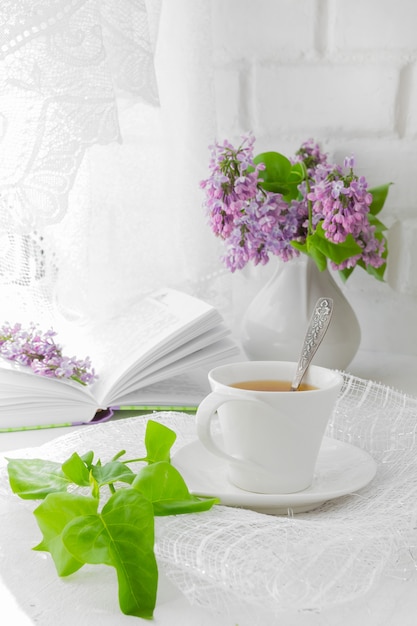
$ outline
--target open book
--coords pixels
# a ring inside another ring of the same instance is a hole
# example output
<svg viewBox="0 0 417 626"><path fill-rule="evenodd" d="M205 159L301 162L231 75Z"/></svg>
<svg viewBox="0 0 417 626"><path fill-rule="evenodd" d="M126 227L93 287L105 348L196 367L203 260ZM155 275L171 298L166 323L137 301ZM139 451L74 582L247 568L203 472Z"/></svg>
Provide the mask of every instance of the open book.
<svg viewBox="0 0 417 626"><path fill-rule="evenodd" d="M158 406L197 403L207 392L206 388L199 389L198 373L204 370L204 379L209 368L218 362L234 357L239 349L228 336L229 332L220 314L214 307L184 293L165 288L143 299L110 321L85 324L67 323L55 324L53 329L57 332L56 341L62 346L64 355L82 358L89 356L99 379L87 387L73 381L39 376L26 367L0 357L0 429L92 421L98 410L113 407L137 405Z"/></svg>

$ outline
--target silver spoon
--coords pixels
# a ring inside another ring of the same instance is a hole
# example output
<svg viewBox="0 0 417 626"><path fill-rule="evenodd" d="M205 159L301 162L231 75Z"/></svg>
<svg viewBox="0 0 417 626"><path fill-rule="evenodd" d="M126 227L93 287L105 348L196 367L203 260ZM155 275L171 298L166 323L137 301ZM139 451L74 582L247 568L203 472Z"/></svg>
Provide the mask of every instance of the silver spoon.
<svg viewBox="0 0 417 626"><path fill-rule="evenodd" d="M291 391L296 391L300 385L302 379L311 361L323 339L329 325L333 310L333 299L322 296L316 303L304 340L301 354L297 366L296 372L291 385Z"/></svg>

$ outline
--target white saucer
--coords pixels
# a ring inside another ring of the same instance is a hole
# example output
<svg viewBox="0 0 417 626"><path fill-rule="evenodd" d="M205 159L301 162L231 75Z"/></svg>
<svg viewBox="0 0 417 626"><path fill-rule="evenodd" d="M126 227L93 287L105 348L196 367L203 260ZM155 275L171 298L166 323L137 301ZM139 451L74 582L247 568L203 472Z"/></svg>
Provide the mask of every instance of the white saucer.
<svg viewBox="0 0 417 626"><path fill-rule="evenodd" d="M354 493L365 486L374 478L377 466L373 458L366 452L349 444L333 439L325 437L320 451L313 482L310 487L300 492L287 494L261 494L244 491L230 483L227 478L227 462L213 455L197 440L181 448L173 455L172 463L181 473L191 493L202 496L215 496L225 505L249 508L259 512L274 514L283 514L304 512L316 508L328 500Z"/></svg>

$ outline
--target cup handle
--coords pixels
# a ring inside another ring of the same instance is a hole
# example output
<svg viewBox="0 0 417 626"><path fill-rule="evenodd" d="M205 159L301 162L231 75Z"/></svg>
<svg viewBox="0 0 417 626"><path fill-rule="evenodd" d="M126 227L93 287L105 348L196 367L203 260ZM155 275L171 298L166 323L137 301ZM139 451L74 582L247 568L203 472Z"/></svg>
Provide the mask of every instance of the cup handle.
<svg viewBox="0 0 417 626"><path fill-rule="evenodd" d="M211 429L212 418L219 407L226 403L240 401L242 399L231 396L224 395L217 392L212 392L202 400L198 408L196 415L196 424L198 437L202 444L213 454L225 460L244 465L246 469L250 464L259 469L258 464L252 461L250 462L228 454L218 446L213 439ZM259 403L268 405L261 400L257 399L245 399L245 402Z"/></svg>

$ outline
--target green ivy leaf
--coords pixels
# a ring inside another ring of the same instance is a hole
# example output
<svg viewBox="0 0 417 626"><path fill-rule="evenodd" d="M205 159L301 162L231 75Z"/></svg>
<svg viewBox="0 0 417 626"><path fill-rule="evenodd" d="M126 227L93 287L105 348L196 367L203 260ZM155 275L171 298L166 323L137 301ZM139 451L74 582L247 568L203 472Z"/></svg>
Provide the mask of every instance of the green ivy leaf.
<svg viewBox="0 0 417 626"><path fill-rule="evenodd" d="M176 433L164 425L152 420L148 420L145 435L145 444L147 455L144 460L145 460L149 463L153 463L161 461L170 461L170 451L176 439Z"/></svg>
<svg viewBox="0 0 417 626"><path fill-rule="evenodd" d="M191 494L184 480L178 470L169 463L165 462L159 462L147 466L141 469L132 484L133 488L138 490L153 504L154 514L158 516L173 515L207 510L220 501L214 498L201 499Z"/></svg>
<svg viewBox="0 0 417 626"><path fill-rule="evenodd" d="M82 458L76 453L73 453L69 459L65 461L62 465L62 469L64 473L68 478L71 481L77 485L82 486L89 486L90 482L90 472Z"/></svg>
<svg viewBox="0 0 417 626"><path fill-rule="evenodd" d="M80 569L85 561L81 558L75 557L65 546L62 540L62 534L64 529L72 520L92 514L97 511L98 501L97 499L73 493L51 493L45 499L35 510L34 514L44 539L33 549L41 551L48 551L53 559L59 576L66 576Z"/></svg>
<svg viewBox="0 0 417 626"><path fill-rule="evenodd" d="M94 452L92 451L88 451L88 452L84 454L80 457L87 467L89 469L91 469L94 457Z"/></svg>
<svg viewBox="0 0 417 626"><path fill-rule="evenodd" d="M135 476L131 469L123 463L116 461L111 461L103 465L96 465L91 467L91 474L97 483L98 487L119 481L126 483L131 484Z"/></svg>
<svg viewBox="0 0 417 626"><path fill-rule="evenodd" d="M154 553L154 520L152 504L135 489L122 489L113 494L100 513L76 518L67 525L62 536L64 545L74 558L85 563L110 565L116 569L119 589L119 602L122 613L148 619L152 618L156 600L158 577L157 565Z"/></svg>
<svg viewBox="0 0 417 626"><path fill-rule="evenodd" d="M43 499L50 493L66 491L70 482L62 470L60 463L38 459L8 459L8 464L7 468L10 485L13 492L23 499Z"/></svg>

